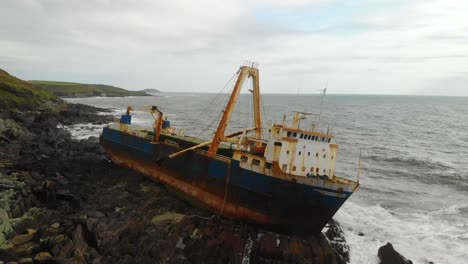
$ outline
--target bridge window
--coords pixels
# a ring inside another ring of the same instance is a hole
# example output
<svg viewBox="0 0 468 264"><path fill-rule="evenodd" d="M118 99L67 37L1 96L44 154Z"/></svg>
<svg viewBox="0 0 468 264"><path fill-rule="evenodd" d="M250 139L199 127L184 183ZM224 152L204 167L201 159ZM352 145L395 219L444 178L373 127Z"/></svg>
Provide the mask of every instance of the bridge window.
<svg viewBox="0 0 468 264"><path fill-rule="evenodd" d="M319 168L316 168L316 172L318 175L319 172Z"/></svg>
<svg viewBox="0 0 468 264"><path fill-rule="evenodd" d="M244 156L241 156L240 160L242 161L240 162L247 162L248 161L248 157Z"/></svg>
<svg viewBox="0 0 468 264"><path fill-rule="evenodd" d="M318 153L316 153L316 157L318 157Z"/></svg>
<svg viewBox="0 0 468 264"><path fill-rule="evenodd" d="M315 136L312 136L312 140L315 141Z"/></svg>
<svg viewBox="0 0 468 264"><path fill-rule="evenodd" d="M314 167L311 167L310 170L310 172L314 172Z"/></svg>
<svg viewBox="0 0 468 264"><path fill-rule="evenodd" d="M301 155L301 151L299 151L298 153L299 157Z"/></svg>
<svg viewBox="0 0 468 264"><path fill-rule="evenodd" d="M274 145L277 146L282 146L282 143L280 142L274 142Z"/></svg>
<svg viewBox="0 0 468 264"><path fill-rule="evenodd" d="M326 154L324 154L323 157L324 159L326 156Z"/></svg>
<svg viewBox="0 0 468 264"><path fill-rule="evenodd" d="M252 161L252 165L259 166L260 164L260 160L256 159L253 159Z"/></svg>
<svg viewBox="0 0 468 264"><path fill-rule="evenodd" d="M328 143L330 143L331 139L330 137L328 140Z"/></svg>
<svg viewBox="0 0 468 264"><path fill-rule="evenodd" d="M301 132L300 137L300 139L303 139L304 136Z"/></svg>
<svg viewBox="0 0 468 264"><path fill-rule="evenodd" d="M297 137L297 133L295 131L293 134L293 138L296 138Z"/></svg>
<svg viewBox="0 0 468 264"><path fill-rule="evenodd" d="M323 169L323 173L326 173L326 169Z"/></svg>
<svg viewBox="0 0 468 264"><path fill-rule="evenodd" d="M268 161L265 165L266 170L267 169L271 169L272 165L272 163L268 163Z"/></svg>
<svg viewBox="0 0 468 264"><path fill-rule="evenodd" d="M335 157L331 156L331 160L332 159Z"/></svg>
<svg viewBox="0 0 468 264"><path fill-rule="evenodd" d="M304 172L305 171L305 167L302 167L302 171Z"/></svg>
<svg viewBox="0 0 468 264"><path fill-rule="evenodd" d="M288 151L287 149L286 154L289 155L289 150Z"/></svg>
<svg viewBox="0 0 468 264"><path fill-rule="evenodd" d="M291 137L291 132L289 130L287 133L287 137Z"/></svg>
<svg viewBox="0 0 468 264"><path fill-rule="evenodd" d="M308 152L308 156L310 156L310 152Z"/></svg>
<svg viewBox="0 0 468 264"><path fill-rule="evenodd" d="M292 171L296 171L296 166L293 166Z"/></svg>

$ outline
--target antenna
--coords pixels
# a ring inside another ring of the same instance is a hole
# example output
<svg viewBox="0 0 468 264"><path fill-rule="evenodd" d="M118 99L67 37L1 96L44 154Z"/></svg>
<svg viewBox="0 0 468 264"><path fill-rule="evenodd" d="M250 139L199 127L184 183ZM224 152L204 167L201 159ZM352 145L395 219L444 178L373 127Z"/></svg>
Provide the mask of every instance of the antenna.
<svg viewBox="0 0 468 264"><path fill-rule="evenodd" d="M323 109L324 100L326 93L328 85L328 79L325 88L320 90L322 94L320 102L320 110L319 114L317 118L316 124L314 124L314 129L316 126L317 130L319 128L319 124L321 121Z"/></svg>
<svg viewBox="0 0 468 264"><path fill-rule="evenodd" d="M362 148L360 148L359 156L358 169L357 179L357 183L359 183L360 176L361 162L361 156Z"/></svg>

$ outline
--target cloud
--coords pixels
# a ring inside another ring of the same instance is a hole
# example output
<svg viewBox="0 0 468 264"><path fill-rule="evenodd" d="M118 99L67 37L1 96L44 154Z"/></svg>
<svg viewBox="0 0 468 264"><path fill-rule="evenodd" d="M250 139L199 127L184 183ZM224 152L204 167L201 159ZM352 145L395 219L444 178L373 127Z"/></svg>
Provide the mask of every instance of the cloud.
<svg viewBox="0 0 468 264"><path fill-rule="evenodd" d="M263 90L267 92L296 92L298 88L304 92L317 91L328 79L330 92L339 93L395 93L406 94L415 91L423 94L427 81L448 78L455 72L465 71L468 52L466 42L467 30L464 21L468 8L464 2L448 3L436 0L426 1L325 1L208 1L161 1L97 0L93 1L25 0L3 0L0 12L0 65L12 73L27 79L48 79L111 84L131 89L152 87L168 91L218 91L246 58L260 61Z"/></svg>

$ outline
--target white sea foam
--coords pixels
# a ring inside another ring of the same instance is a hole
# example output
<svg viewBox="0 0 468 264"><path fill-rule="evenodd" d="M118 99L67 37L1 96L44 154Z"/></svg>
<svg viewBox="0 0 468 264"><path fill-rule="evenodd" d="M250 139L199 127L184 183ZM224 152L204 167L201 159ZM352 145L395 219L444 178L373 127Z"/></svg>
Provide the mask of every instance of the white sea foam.
<svg viewBox="0 0 468 264"><path fill-rule="evenodd" d="M81 140L82 139L87 139L91 137L97 137L101 134L102 130L108 124L100 124L100 125L89 123L85 123L87 124L75 124L70 126L58 125L59 128L62 128L70 132L73 139Z"/></svg>
<svg viewBox="0 0 468 264"><path fill-rule="evenodd" d="M461 232L460 225L464 225L461 218L456 222L444 220L437 216L455 213L457 206L453 206L429 213L420 209L413 212L402 212L398 210L389 210L377 205L366 206L349 200L340 210L335 217L340 223L344 231L347 242L351 249L350 254L351 263L365 263L374 264L379 263L377 255L379 247L384 245L388 242L392 243L395 249L414 263L426 264L430 261L437 263L458 263L467 258L466 243L463 239L466 233ZM365 236L358 236L361 231Z"/></svg>

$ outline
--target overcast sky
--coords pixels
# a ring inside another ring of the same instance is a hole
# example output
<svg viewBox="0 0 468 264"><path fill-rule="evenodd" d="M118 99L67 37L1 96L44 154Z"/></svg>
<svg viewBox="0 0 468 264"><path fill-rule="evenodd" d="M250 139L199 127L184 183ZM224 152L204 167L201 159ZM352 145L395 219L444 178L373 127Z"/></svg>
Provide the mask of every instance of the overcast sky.
<svg viewBox="0 0 468 264"><path fill-rule="evenodd" d="M352 1L302 0L212 0L183 1L129 0L0 0L0 67L21 78L109 84L133 90L155 88L163 91L206 92L219 92L245 59L258 61L261 75L261 91L271 93L315 93L328 83L329 93L415 94L432 95L468 95L468 1L410 0L356 0Z"/></svg>

